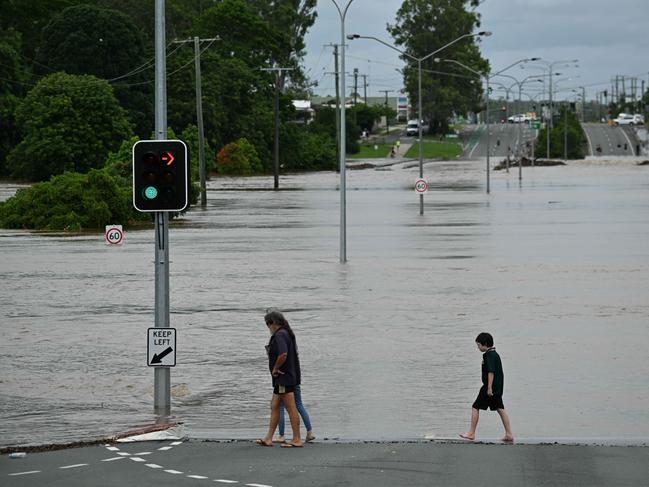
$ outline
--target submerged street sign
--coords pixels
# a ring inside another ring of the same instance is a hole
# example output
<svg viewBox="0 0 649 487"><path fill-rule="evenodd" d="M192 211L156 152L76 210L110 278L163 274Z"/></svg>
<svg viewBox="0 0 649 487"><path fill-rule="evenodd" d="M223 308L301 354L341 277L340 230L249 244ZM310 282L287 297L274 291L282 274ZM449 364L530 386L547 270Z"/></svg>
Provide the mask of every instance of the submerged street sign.
<svg viewBox="0 0 649 487"><path fill-rule="evenodd" d="M176 365L176 328L148 328L147 361L147 366L172 367Z"/></svg>

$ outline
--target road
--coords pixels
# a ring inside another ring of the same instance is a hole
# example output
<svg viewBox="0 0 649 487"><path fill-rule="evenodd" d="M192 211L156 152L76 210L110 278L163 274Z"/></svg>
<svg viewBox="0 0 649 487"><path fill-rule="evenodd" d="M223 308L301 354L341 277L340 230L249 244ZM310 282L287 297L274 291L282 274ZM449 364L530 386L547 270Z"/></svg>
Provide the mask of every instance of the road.
<svg viewBox="0 0 649 487"><path fill-rule="evenodd" d="M588 148L587 155L600 156L630 156L637 155L637 147L639 143L635 134L634 130L630 127L609 126L605 124L597 123L586 123L582 125L588 138Z"/></svg>
<svg viewBox="0 0 649 487"><path fill-rule="evenodd" d="M533 136L533 130L526 124L490 124L490 143L491 147L490 154L491 157L502 158L506 157L509 149L512 153L516 152L519 146L525 146L528 141L531 143ZM487 140L486 125L467 125L464 132L465 142L465 151L463 156L467 159L487 157Z"/></svg>
<svg viewBox="0 0 649 487"><path fill-rule="evenodd" d="M251 487L356 486L390 487L399 486L453 486L498 485L502 487L548 486L593 487L635 487L646 484L649 473L649 447L633 447L548 445L512 445L424 442L348 443L314 443L300 449L266 448L247 441L231 442L152 442L96 446L41 453L32 453L21 459L0 458L0 482L5 487L45 485L49 487L156 486L238 485Z"/></svg>

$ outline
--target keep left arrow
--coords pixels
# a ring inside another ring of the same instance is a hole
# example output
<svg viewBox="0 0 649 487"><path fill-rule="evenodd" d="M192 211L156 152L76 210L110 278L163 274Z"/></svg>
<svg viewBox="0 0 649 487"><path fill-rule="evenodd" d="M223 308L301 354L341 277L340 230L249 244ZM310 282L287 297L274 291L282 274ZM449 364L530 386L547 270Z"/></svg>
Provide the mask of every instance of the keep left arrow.
<svg viewBox="0 0 649 487"><path fill-rule="evenodd" d="M172 347L167 347L167 348L158 355L159 354L154 354L154 355L151 361L151 364L161 363L162 359L167 355L173 351Z"/></svg>

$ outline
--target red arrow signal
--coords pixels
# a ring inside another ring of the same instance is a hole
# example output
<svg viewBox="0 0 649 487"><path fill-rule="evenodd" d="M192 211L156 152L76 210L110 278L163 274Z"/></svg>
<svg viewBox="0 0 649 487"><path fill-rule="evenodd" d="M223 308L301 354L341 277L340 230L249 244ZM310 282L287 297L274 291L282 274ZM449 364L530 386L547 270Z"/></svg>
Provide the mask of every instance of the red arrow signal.
<svg viewBox="0 0 649 487"><path fill-rule="evenodd" d="M175 159L173 155L170 152L166 151L164 152L163 152L161 156L161 160L166 163L167 167L168 166L172 165Z"/></svg>

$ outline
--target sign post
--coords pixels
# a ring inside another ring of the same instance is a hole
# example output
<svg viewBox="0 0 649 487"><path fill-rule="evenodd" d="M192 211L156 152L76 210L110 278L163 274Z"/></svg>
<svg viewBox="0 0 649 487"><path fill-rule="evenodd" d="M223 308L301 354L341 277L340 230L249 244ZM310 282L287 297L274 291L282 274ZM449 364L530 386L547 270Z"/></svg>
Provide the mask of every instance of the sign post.
<svg viewBox="0 0 649 487"><path fill-rule="evenodd" d="M415 192L418 194L423 196L428 190L429 188L428 182L425 179L421 178L416 180L415 185Z"/></svg>

